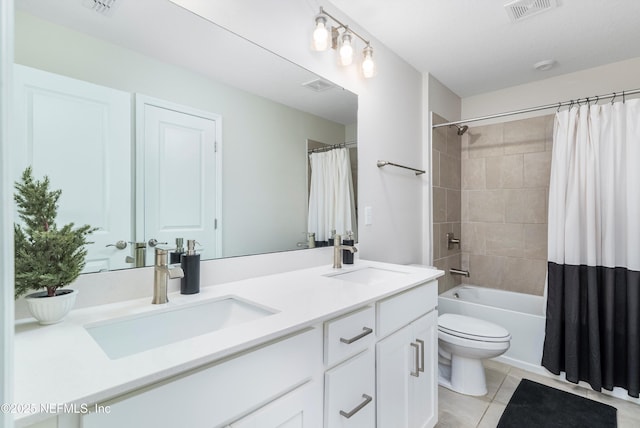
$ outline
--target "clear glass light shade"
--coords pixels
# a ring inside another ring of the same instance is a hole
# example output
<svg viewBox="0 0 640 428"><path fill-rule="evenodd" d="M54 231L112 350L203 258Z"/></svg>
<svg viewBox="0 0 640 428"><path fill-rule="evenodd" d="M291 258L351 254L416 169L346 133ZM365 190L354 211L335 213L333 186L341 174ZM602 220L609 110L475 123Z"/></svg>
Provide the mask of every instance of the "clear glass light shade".
<svg viewBox="0 0 640 428"><path fill-rule="evenodd" d="M317 16L316 19L316 25L315 29L313 33L313 46L314 50L319 51L324 51L328 49L329 45L329 31L326 25L327 21L324 16Z"/></svg>
<svg viewBox="0 0 640 428"><path fill-rule="evenodd" d="M340 61L342 65L346 66L351 64L353 60L353 54L354 50L353 46L352 37L349 33L344 33L342 36L342 40L341 45L339 51L340 57Z"/></svg>
<svg viewBox="0 0 640 428"><path fill-rule="evenodd" d="M364 78L370 78L374 76L376 71L375 63L372 57L373 53L373 49L368 45L363 52L364 58L362 64L362 70Z"/></svg>

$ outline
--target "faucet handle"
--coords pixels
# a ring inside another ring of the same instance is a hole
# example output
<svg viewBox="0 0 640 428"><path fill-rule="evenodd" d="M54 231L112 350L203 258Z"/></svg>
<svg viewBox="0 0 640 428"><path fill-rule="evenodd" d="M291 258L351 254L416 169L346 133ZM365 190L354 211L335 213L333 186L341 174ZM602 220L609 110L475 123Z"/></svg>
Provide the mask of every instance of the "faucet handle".
<svg viewBox="0 0 640 428"><path fill-rule="evenodd" d="M182 278L184 277L184 273L183 268L175 266L177 267L169 268L168 273L169 279Z"/></svg>
<svg viewBox="0 0 640 428"><path fill-rule="evenodd" d="M156 239L155 238L151 238L148 242L149 247L155 247L158 245L165 245L169 243L165 242L160 242Z"/></svg>

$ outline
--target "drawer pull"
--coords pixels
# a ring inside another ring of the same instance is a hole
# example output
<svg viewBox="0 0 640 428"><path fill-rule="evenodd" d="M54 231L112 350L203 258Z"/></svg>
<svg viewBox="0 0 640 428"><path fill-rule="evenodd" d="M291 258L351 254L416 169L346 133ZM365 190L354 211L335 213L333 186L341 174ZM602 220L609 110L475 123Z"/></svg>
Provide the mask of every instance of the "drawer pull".
<svg viewBox="0 0 640 428"><path fill-rule="evenodd" d="M420 345L420 356L421 364L418 368L419 373L420 372L424 372L425 360L424 353L425 344L423 340L417 339L416 338L416 342Z"/></svg>
<svg viewBox="0 0 640 428"><path fill-rule="evenodd" d="M350 418L363 408L372 401L372 397L366 394L362 394L362 398L366 399L365 400L352 410L350 412L346 412L342 410L339 411L340 415L345 417L346 419Z"/></svg>
<svg viewBox="0 0 640 428"><path fill-rule="evenodd" d="M409 345L415 349L415 371L410 371L410 375L415 377L419 377L420 368L419 353L420 355L419 349L419 345L416 343L413 343L413 342Z"/></svg>
<svg viewBox="0 0 640 428"><path fill-rule="evenodd" d="M363 333L349 339L341 338L340 337L340 342L347 344L350 344L372 333L373 329L367 327L363 327Z"/></svg>

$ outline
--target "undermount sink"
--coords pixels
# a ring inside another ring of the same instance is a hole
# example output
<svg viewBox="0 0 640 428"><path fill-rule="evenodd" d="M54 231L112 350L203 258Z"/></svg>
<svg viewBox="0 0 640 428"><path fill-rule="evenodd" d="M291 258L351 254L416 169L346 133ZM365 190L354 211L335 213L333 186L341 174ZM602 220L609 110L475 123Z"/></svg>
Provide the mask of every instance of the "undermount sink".
<svg viewBox="0 0 640 428"><path fill-rule="evenodd" d="M158 347L212 332L271 315L277 312L251 302L235 297L228 297L175 308L170 308L143 314L135 315L85 326L86 330L105 352L110 359L117 359Z"/></svg>
<svg viewBox="0 0 640 428"><path fill-rule="evenodd" d="M371 267L367 267L360 269L351 271L347 271L343 273L334 273L327 275L332 278L342 280L364 284L371 284L389 281L400 278L408 273L407 272L397 271Z"/></svg>

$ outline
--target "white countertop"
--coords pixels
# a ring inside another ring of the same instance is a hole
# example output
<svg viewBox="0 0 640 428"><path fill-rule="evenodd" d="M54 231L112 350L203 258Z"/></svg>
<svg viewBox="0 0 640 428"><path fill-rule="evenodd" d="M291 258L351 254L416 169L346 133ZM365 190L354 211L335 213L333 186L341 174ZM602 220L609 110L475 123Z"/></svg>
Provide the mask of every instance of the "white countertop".
<svg viewBox="0 0 640 428"><path fill-rule="evenodd" d="M14 377L15 383L14 403L18 405L33 405L39 407L41 403L70 404L93 404L158 381L319 323L443 275L441 270L357 260L354 265L346 266L340 271L327 266L294 271L201 288L201 293L194 295L169 294L169 303L162 305L152 305L149 298L139 299L74 310L60 323L42 327L33 319L20 320L16 322ZM135 314L140 314L226 296L236 296L276 310L275 314L114 360L110 359L84 328L88 324ZM337 279L323 275L360 269L365 267L374 267L407 273L395 281L364 284ZM52 415L23 413L16 415L16 422L23 425L43 419ZM149 278L151 291L153 278Z"/></svg>

